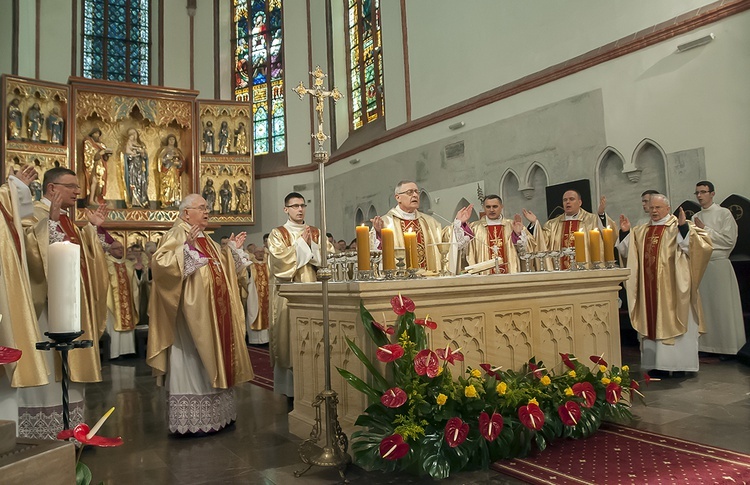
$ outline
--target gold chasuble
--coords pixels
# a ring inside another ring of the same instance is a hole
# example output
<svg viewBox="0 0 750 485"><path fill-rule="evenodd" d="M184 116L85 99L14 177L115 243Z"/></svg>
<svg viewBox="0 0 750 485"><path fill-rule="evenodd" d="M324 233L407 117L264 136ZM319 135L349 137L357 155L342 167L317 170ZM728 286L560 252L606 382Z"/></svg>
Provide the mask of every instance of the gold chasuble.
<svg viewBox="0 0 750 485"><path fill-rule="evenodd" d="M470 266L481 262L494 259L493 247L498 247L498 256L503 259L500 268L502 274L519 272L519 261L516 246L513 242L513 220L505 218L498 224L489 224L485 216L479 220L470 224L474 237L470 242L467 248L467 261ZM522 232L526 243L527 251L534 252L536 247L536 242L525 227ZM495 274L495 268L490 269L490 274Z"/></svg>
<svg viewBox="0 0 750 485"><path fill-rule="evenodd" d="M132 262L125 260L115 258L107 254L107 262L110 284L110 291L108 292L107 305L109 311L114 317L114 331L122 332L134 330L138 322L138 309L136 305L137 289L133 286L136 280L134 266Z"/></svg>
<svg viewBox="0 0 750 485"><path fill-rule="evenodd" d="M72 223L68 216L62 212L59 223L66 239L81 246L81 328L84 332L80 340L93 340L93 346L85 349L75 349L69 353L70 378L72 382L101 382L101 372L99 352L99 340L106 328L108 277L105 254L95 226L87 222L82 229ZM48 291L46 278L49 240L49 208L44 202L36 202L34 206L34 217L24 220L26 239L26 249L32 293L38 318L46 308ZM47 315L47 320L53 320L56 315ZM59 364L56 375L60 376Z"/></svg>
<svg viewBox="0 0 750 485"><path fill-rule="evenodd" d="M415 220L404 219L396 208L392 208L387 214L382 217L384 226L394 230L394 241L395 247L405 248L403 234L409 230L417 233L417 249L420 268L438 273L441 269L441 257L437 243L451 241L453 230L453 225L449 225L443 228L433 217L415 210Z"/></svg>
<svg viewBox="0 0 750 485"><path fill-rule="evenodd" d="M6 183L0 189L0 314L3 318L0 322L0 345L19 349L23 352L21 358L16 363L4 365L2 371L6 372L12 387L25 387L48 384L48 371L42 352L36 351L35 344L43 339L38 329L33 300L28 280L24 275L28 274L23 236L18 209L19 200L16 192L17 188Z"/></svg>
<svg viewBox="0 0 750 485"><path fill-rule="evenodd" d="M559 251L560 249L574 246L574 237L573 233L577 231L583 231L586 243L586 261L591 262L591 256L588 251L589 243L589 231L597 228L601 230L602 226L601 220L597 214L592 214L581 208L577 214L567 220L565 214L559 216L546 222L541 231L535 229L534 234L538 247L538 251ZM569 258L561 258L561 269L565 270L570 268ZM608 217L606 219L606 225L614 230L618 229L613 220ZM603 244L600 244L600 260L604 261Z"/></svg>
<svg viewBox="0 0 750 485"><path fill-rule="evenodd" d="M626 283L630 315L633 328L641 335L651 340L658 340L670 346L674 338L687 333L688 317L691 310L697 321L700 333L704 333L704 317L698 289L712 252L711 240L706 232L689 222L689 244L688 255L676 244L679 232L677 218L671 214L664 225L647 224L634 227L631 231L627 262L632 274Z"/></svg>
<svg viewBox="0 0 750 485"><path fill-rule="evenodd" d="M179 218L164 236L157 251L152 257L151 266L153 280L149 304L149 331L147 361L157 378L168 373L184 373L184 369L169 369L169 355L179 326L184 326L187 330L212 387L216 389L230 389L233 385L253 379L254 375L244 340L245 330L244 314L234 260L228 247L222 252L219 246L208 238L200 236L196 241L196 249L210 261L185 277L185 263L184 248L190 225Z"/></svg>
<svg viewBox="0 0 750 485"><path fill-rule="evenodd" d="M250 268L257 292L258 300L258 313L256 318L252 323L250 329L256 331L264 330L269 328L269 310L270 306L269 295L269 271L268 264L262 260L252 265Z"/></svg>

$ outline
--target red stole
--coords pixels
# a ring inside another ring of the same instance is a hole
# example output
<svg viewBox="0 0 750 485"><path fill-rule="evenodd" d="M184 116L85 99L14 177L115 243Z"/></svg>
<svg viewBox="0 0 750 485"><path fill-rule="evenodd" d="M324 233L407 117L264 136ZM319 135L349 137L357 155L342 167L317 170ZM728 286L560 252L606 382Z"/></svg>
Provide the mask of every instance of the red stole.
<svg viewBox="0 0 750 485"><path fill-rule="evenodd" d="M651 225L648 229L645 236L643 251L643 261L644 291L647 325L647 333L646 338L653 340L656 333L657 307L657 296L658 283L657 279L659 260L659 248L666 225Z"/></svg>
<svg viewBox="0 0 750 485"><path fill-rule="evenodd" d="M6 221L8 227L13 239L16 249L19 258L21 258L21 245L19 235L14 224L13 217L0 202L0 209Z"/></svg>
<svg viewBox="0 0 750 485"><path fill-rule="evenodd" d="M118 288L117 303L120 309L120 324L123 331L134 330L135 325L133 311L133 298L131 288L131 284L125 263L120 263L114 262L114 266L118 283Z"/></svg>
<svg viewBox="0 0 750 485"><path fill-rule="evenodd" d="M81 274L84 290L87 296L87 300L91 302L88 268L85 253L78 232L67 214L60 214L59 220L59 224L68 241L77 245L81 246L80 255L80 260Z"/></svg>
<svg viewBox="0 0 750 485"><path fill-rule="evenodd" d="M254 265L254 278L258 296L258 301L259 305L258 314L256 321L261 323L261 328L257 328L253 330L262 330L268 328L270 323L269 316L269 288L268 283L269 281L268 266L262 261Z"/></svg>
<svg viewBox="0 0 750 485"><path fill-rule="evenodd" d="M506 248L504 242L504 224L492 225L487 224L488 238L487 244L488 244L489 259L494 261L493 247L497 247L498 256L503 259L500 265L500 273L504 274L508 273L508 260L506 254ZM495 274L495 268L493 267L490 272L490 274Z"/></svg>
<svg viewBox="0 0 750 485"><path fill-rule="evenodd" d="M211 271L214 301L213 302L215 313L217 319L222 357L228 387L232 386L234 377L232 364L233 360L233 346L231 304L228 288L221 265L220 256L213 247L205 238L201 237L196 239L196 244L203 255L209 258L209 262L208 266Z"/></svg>
<svg viewBox="0 0 750 485"><path fill-rule="evenodd" d="M401 227L402 233L408 232L410 230L416 234L419 268L427 269L427 263L425 239L421 226L418 219L410 220L399 219L401 222Z"/></svg>
<svg viewBox="0 0 750 485"><path fill-rule="evenodd" d="M561 248L574 247L575 244L574 233L579 230L580 220L565 220L563 223L563 228L561 244ZM564 270L570 269L570 257L561 258L561 269Z"/></svg>

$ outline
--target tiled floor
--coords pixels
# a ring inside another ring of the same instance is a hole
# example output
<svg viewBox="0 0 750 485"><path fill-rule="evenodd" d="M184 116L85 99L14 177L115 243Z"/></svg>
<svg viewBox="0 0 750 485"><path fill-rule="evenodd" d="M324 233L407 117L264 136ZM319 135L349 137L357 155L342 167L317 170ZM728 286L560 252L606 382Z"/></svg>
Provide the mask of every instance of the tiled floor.
<svg viewBox="0 0 750 485"><path fill-rule="evenodd" d="M336 470L314 468L298 480L292 473L303 468L296 451L300 440L287 432L286 398L248 383L237 388L239 418L234 426L215 435L201 438L176 438L168 436L165 421L165 395L163 389L157 388L143 360L131 359L111 363L104 367L104 382L86 387L86 422L93 423L111 406L118 408L100 433L105 436L120 435L126 440L124 446L112 449L84 449L82 460L90 466L94 476L93 483L120 484L216 484L220 483L271 484L331 484L339 482ZM750 454L750 368L734 361L720 362L716 359L703 359L698 376L654 382L643 389L647 404L636 403L633 410L638 419L632 426ZM432 481L401 475L368 474L355 467L350 467L346 475L351 483L383 484L394 483L428 483ZM523 483L493 472L463 473L441 482L445 484L486 484ZM637 373L638 351L627 346L623 351L623 363L629 363Z"/></svg>

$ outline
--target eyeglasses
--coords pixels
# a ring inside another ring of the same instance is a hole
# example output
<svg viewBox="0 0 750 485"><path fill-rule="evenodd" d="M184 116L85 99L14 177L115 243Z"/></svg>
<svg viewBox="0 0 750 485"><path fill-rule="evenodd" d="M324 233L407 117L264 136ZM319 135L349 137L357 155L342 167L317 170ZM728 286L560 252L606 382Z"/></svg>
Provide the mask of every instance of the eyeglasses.
<svg viewBox="0 0 750 485"><path fill-rule="evenodd" d="M54 183L54 182L51 184L55 185L59 185L63 186L67 188L77 190L75 189L80 189L80 187L78 184L72 183Z"/></svg>
<svg viewBox="0 0 750 485"><path fill-rule="evenodd" d="M307 206L307 204L294 204L290 205L286 205L285 207L289 208L298 209L306 208Z"/></svg>
<svg viewBox="0 0 750 485"><path fill-rule="evenodd" d="M186 208L189 210L196 210L207 213L209 210L207 206L201 206L197 207L192 207Z"/></svg>
<svg viewBox="0 0 750 485"><path fill-rule="evenodd" d="M696 196L709 193L711 192L708 190L698 190L693 194Z"/></svg>
<svg viewBox="0 0 750 485"><path fill-rule="evenodd" d="M406 195L410 196L421 193L419 189L410 189L405 191L396 193L396 195Z"/></svg>

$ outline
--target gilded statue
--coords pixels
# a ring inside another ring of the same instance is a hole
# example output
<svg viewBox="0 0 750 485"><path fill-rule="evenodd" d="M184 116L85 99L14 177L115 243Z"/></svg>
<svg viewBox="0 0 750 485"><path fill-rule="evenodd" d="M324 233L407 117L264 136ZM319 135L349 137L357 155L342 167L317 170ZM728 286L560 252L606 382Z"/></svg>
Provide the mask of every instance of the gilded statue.
<svg viewBox="0 0 750 485"><path fill-rule="evenodd" d="M234 142L235 152L238 154L243 155L247 154L248 150L247 135L245 126L245 122L240 122L237 128L234 132Z"/></svg>
<svg viewBox="0 0 750 485"><path fill-rule="evenodd" d="M231 210L232 192L232 188L228 179L226 179L222 185L219 191L220 202L221 206L220 211L221 214L229 214Z"/></svg>
<svg viewBox="0 0 750 485"><path fill-rule="evenodd" d="M236 200L237 198L236 212L245 214L250 213L251 204L250 201L250 192L249 187L246 181L241 179L234 185Z"/></svg>
<svg viewBox="0 0 750 485"><path fill-rule="evenodd" d="M203 152L206 154L214 154L214 147L215 139L214 134L213 125L212 121L207 121L204 128L203 133Z"/></svg>
<svg viewBox="0 0 750 485"><path fill-rule="evenodd" d="M132 128L127 131L127 139L124 147L122 151L122 159L124 172L125 192L125 200L128 207L148 207L148 156L145 145L141 141L138 131Z"/></svg>
<svg viewBox="0 0 750 485"><path fill-rule="evenodd" d="M112 152L101 140L102 131L98 128L94 128L83 141L84 177L85 182L82 195L87 201L88 205L97 205L104 202L104 197L106 194L107 172L107 162Z"/></svg>
<svg viewBox="0 0 750 485"><path fill-rule="evenodd" d="M23 121L23 115L19 107L20 101L18 98L14 98L9 104L8 109L8 140L21 139L21 129Z"/></svg>
<svg viewBox="0 0 750 485"><path fill-rule="evenodd" d="M63 144L64 120L60 115L58 107L53 107L47 119L46 124L48 132L48 139L51 144Z"/></svg>
<svg viewBox="0 0 750 485"><path fill-rule="evenodd" d="M215 190L213 186L213 180L209 178L206 181L201 196L206 200L209 213L215 212L214 208L216 200L216 194Z"/></svg>
<svg viewBox="0 0 750 485"><path fill-rule="evenodd" d="M225 155L229 153L229 130L227 121L223 121L221 124L219 134L219 154Z"/></svg>
<svg viewBox="0 0 750 485"><path fill-rule="evenodd" d="M181 175L184 171L185 167L185 159L180 149L177 145L177 139L175 135L168 135L157 157L160 180L159 198L163 207L169 207L178 206L182 198L181 187Z"/></svg>
<svg viewBox="0 0 750 485"><path fill-rule="evenodd" d="M28 138L32 141L39 142L41 139L42 128L44 123L44 115L41 111L39 103L34 103L31 108L27 111L27 132Z"/></svg>

